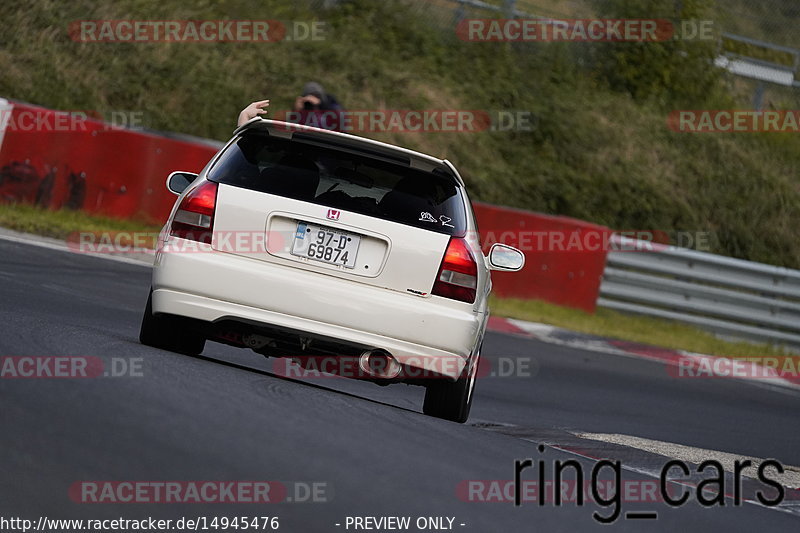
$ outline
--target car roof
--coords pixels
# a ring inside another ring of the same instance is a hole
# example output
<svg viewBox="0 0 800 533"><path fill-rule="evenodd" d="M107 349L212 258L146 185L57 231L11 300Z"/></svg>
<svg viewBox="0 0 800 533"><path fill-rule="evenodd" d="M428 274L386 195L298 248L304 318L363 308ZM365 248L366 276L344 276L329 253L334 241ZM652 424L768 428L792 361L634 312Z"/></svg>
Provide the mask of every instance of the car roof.
<svg viewBox="0 0 800 533"><path fill-rule="evenodd" d="M233 135L238 135L246 131L257 130L266 131L271 135L282 138L302 140L306 142L319 143L328 146L344 148L368 154L372 153L382 158L386 158L425 171L441 170L454 177L460 185L464 185L463 180L455 168L449 161L387 143L346 133L323 129L299 124L256 117L236 129Z"/></svg>

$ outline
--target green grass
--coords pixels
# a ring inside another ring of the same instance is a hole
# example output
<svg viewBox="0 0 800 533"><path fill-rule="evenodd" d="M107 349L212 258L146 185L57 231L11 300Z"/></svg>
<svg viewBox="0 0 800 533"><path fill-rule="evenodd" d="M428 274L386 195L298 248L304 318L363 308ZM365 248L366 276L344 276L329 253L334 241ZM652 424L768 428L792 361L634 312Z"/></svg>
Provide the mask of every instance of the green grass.
<svg viewBox="0 0 800 533"><path fill-rule="evenodd" d="M490 307L493 315L549 324L569 330L668 348L684 350L698 353L738 358L776 357L780 360L789 356L789 352L777 346L744 342L729 342L697 328L671 321L625 314L599 307L593 315L580 310L559 306L542 301L499 298L492 296L490 300Z"/></svg>
<svg viewBox="0 0 800 533"><path fill-rule="evenodd" d="M0 226L17 231L35 234L60 239L66 239L71 235L82 232L135 232L158 233L161 228L157 226L149 225L139 222L94 216L78 211L65 210L51 211L37 207L19 204L0 204Z"/></svg>
<svg viewBox="0 0 800 533"><path fill-rule="evenodd" d="M711 252L789 267L800 268L800 240L795 237L800 214L800 134L689 134L672 132L666 118L673 109L748 108L753 88L730 78L706 79L707 63L683 64L682 49L637 44L469 43L459 40L447 26L454 11L441 3L349 0L332 9L312 8L323 3L233 0L188 4L174 0L121 0L114 2L32 0L22 7L6 9L0 32L0 95L63 110L130 111L140 112L147 127L227 140L241 108L253 100L270 97L273 111L288 110L301 85L312 78L321 81L350 109L454 109L527 111L535 116L534 131L465 133L389 133L365 135L451 159L464 175L473 199L587 220L622 230L655 230L667 232L706 232L713 235ZM83 19L244 19L321 20L327 24L327 39L315 42L243 43L77 43L68 38L67 23ZM800 105L797 92L768 90L766 106L792 109ZM533 4L557 15L576 2L537 0ZM737 1L738 17L747 19L748 3ZM675 9L673 0L657 0L664 8ZM797 20L792 14L785 24L794 31ZM685 0L681 5L695 5L706 0ZM611 73L627 76L627 81L612 78Z"/></svg>

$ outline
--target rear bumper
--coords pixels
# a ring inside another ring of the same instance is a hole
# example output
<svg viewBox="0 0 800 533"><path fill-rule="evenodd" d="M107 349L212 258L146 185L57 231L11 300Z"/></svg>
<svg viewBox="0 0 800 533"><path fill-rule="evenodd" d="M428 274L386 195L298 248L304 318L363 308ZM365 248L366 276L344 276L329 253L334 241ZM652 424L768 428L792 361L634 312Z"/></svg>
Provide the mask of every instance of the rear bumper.
<svg viewBox="0 0 800 533"><path fill-rule="evenodd" d="M387 349L401 364L428 369L441 369L442 374L457 378L482 334L485 324L485 314L473 312L471 306L436 298L422 298L303 270L210 250L206 253L158 253L153 274L153 311L189 317L209 322L231 319L305 332L364 346Z"/></svg>

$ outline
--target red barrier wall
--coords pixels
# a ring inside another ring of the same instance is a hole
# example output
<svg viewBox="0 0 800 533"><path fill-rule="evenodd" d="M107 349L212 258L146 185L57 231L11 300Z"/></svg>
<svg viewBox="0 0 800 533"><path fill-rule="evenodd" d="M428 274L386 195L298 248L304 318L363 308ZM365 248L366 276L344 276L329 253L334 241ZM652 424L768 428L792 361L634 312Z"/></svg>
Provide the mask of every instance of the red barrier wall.
<svg viewBox="0 0 800 533"><path fill-rule="evenodd" d="M0 150L0 201L26 202L53 209L65 207L118 218L136 218L160 224L165 220L176 198L165 189L165 178L173 170L199 172L217 151L214 147L152 134L115 128L96 120L71 121L70 114L16 102ZM608 247L604 245L612 232L607 228L573 219L478 203L474 205L485 253L495 241L521 248L526 253L526 267L519 273L493 272L494 292L500 296L541 300L594 312Z"/></svg>
<svg viewBox="0 0 800 533"><path fill-rule="evenodd" d="M517 247L526 254L526 264L522 271L516 273L492 272L493 292L500 296L527 299L540 299L556 304L594 312L601 279L605 266L608 243L612 232L609 228L566 217L553 216L522 210L479 203L475 203L474 207L484 252L488 253L491 244L498 242Z"/></svg>
<svg viewBox="0 0 800 533"><path fill-rule="evenodd" d="M15 102L0 150L0 200L26 202L54 209L68 207L92 213L121 218L135 217L152 222L164 222L176 198L165 189L165 178L172 170L200 171L216 152L215 148L147 133L115 128L96 120L76 118L71 114Z"/></svg>

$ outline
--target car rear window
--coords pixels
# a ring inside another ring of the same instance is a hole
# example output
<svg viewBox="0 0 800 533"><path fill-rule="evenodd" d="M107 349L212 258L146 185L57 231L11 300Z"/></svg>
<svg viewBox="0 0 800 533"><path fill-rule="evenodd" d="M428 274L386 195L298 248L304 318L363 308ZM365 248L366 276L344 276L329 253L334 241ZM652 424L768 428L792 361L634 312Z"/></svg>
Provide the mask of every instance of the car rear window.
<svg viewBox="0 0 800 533"><path fill-rule="evenodd" d="M442 172L426 172L366 155L294 140L271 137L262 133L250 133L244 135L228 147L208 173L211 181L355 212L432 231L453 235L463 235L466 231L466 215L460 187L452 177Z"/></svg>

